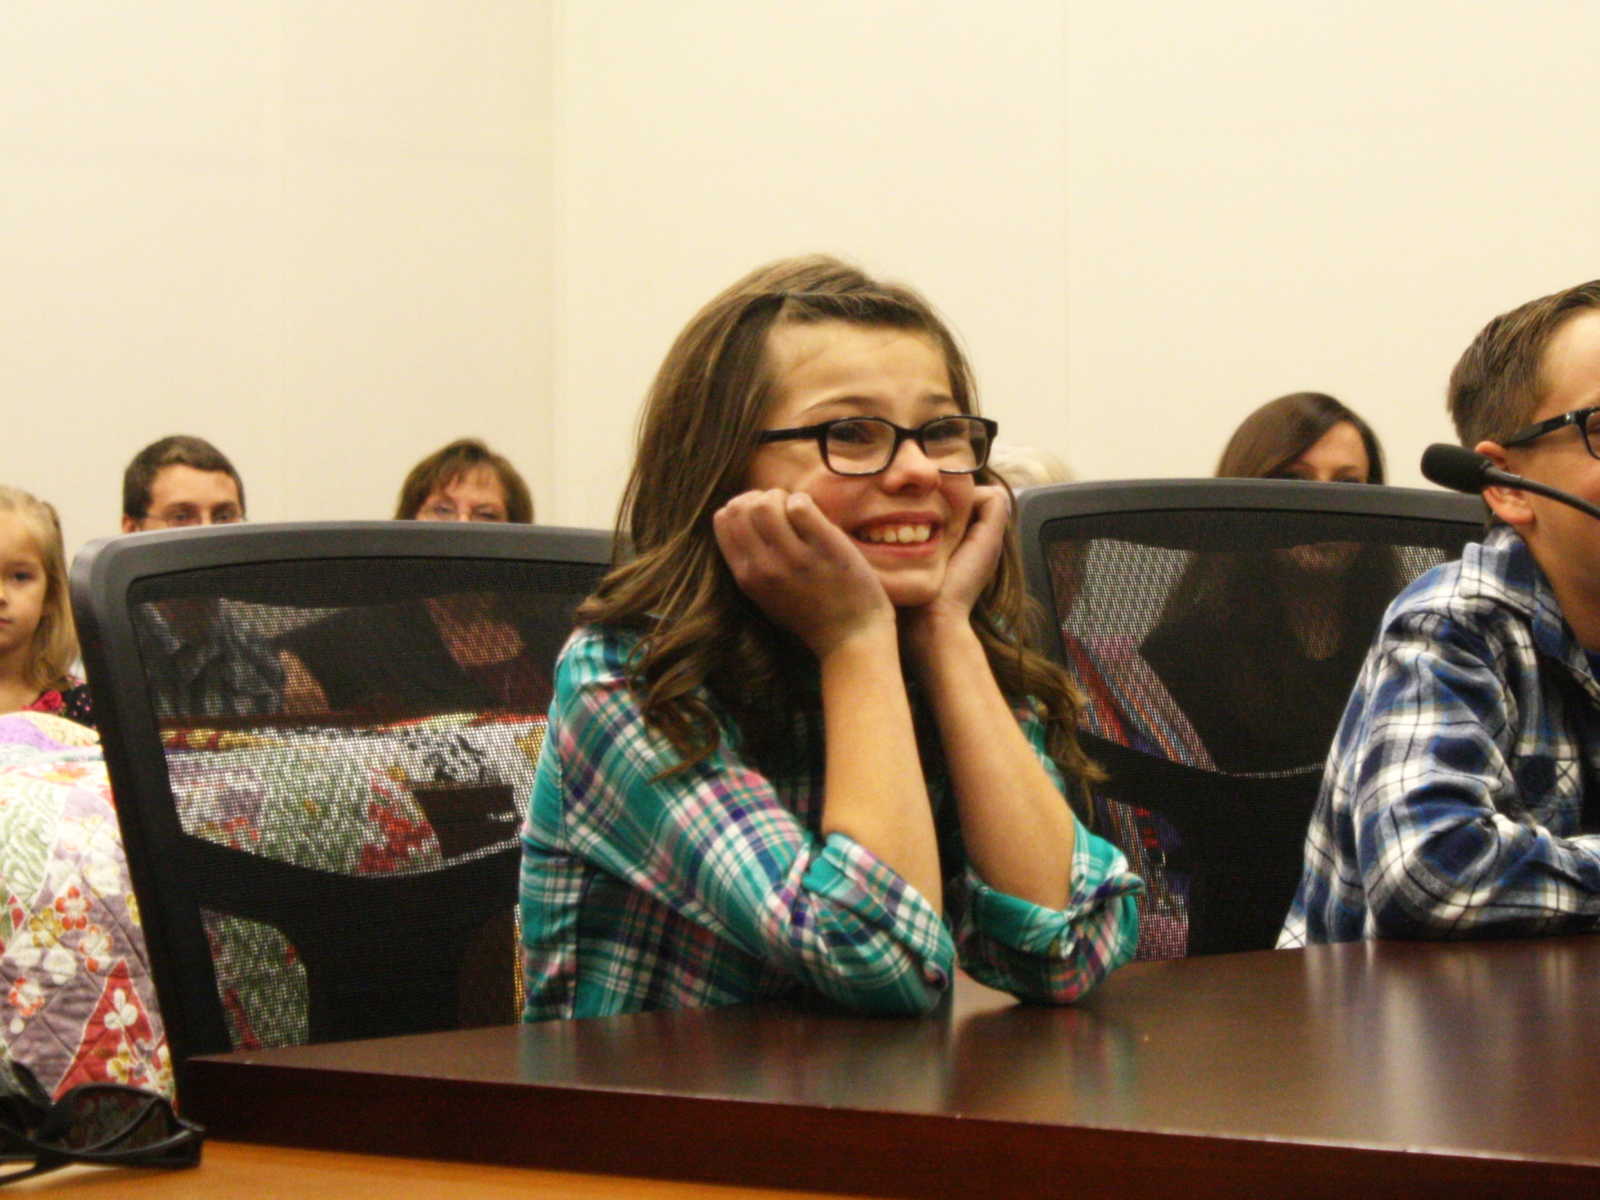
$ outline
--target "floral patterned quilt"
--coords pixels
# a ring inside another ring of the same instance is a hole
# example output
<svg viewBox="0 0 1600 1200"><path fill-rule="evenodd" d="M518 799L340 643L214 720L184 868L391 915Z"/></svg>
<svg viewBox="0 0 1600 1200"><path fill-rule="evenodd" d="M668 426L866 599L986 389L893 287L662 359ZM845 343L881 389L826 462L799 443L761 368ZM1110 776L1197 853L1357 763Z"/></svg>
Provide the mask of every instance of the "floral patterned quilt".
<svg viewBox="0 0 1600 1200"><path fill-rule="evenodd" d="M188 833L269 859L342 875L389 875L432 870L515 837L515 817L528 795L545 728L543 716L456 713L365 727L329 727L312 723L242 729L195 728L167 733L168 769L181 822ZM299 1044L308 1037L306 972L295 949L278 929L264 923L207 911L206 926L231 1043L242 1050ZM475 795L485 809L475 837L459 840L458 805ZM507 979L518 981L515 938L507 937ZM506 896L508 918L517 903L514 890ZM430 808L446 823L429 820Z"/></svg>
<svg viewBox="0 0 1600 1200"><path fill-rule="evenodd" d="M13 713L0 718L0 1053L29 1065L53 1094L90 1080L113 1080L173 1093L173 1074L97 735L60 717ZM251 728L166 730L168 772L186 831L286 862L348 874L389 874L431 869L516 833L508 818L528 793L545 729L543 717L458 714L363 728L272 724ZM210 912L206 924L233 1045L244 1048L298 1043L306 1038L306 981L293 947L271 926ZM464 794L483 795L485 828L461 845L457 825L435 827L428 812L448 813ZM518 981L514 937L507 937L507 976Z"/></svg>
<svg viewBox="0 0 1600 1200"><path fill-rule="evenodd" d="M0 950L0 1053L27 1064L54 1095L85 1081L116 1081L172 1093L172 1071L97 734L62 718L34 712L0 715Z"/></svg>

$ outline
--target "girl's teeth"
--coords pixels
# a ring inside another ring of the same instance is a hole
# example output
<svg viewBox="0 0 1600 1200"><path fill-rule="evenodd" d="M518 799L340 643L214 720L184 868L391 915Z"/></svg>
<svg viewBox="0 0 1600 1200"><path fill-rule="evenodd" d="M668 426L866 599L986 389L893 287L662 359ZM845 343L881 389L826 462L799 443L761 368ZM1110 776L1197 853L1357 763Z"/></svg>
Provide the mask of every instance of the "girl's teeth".
<svg viewBox="0 0 1600 1200"><path fill-rule="evenodd" d="M931 529L927 526L902 525L893 527L881 527L869 531L864 535L866 540L880 543L899 544L925 542L931 535Z"/></svg>

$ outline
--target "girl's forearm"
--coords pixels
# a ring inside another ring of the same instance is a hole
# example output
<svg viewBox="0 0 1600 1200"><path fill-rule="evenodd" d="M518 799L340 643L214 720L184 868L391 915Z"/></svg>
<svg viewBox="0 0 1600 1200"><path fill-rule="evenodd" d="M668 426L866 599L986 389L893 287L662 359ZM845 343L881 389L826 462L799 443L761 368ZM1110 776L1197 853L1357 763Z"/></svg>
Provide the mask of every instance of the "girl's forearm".
<svg viewBox="0 0 1600 1200"><path fill-rule="evenodd" d="M910 883L936 911L942 912L942 885L931 807L922 773L893 623L841 642L820 661L826 753L822 833L843 833L864 846Z"/></svg>
<svg viewBox="0 0 1600 1200"><path fill-rule="evenodd" d="M1064 907L1070 894L1075 825L1071 811L1019 726L1011 706L1002 693L970 621L952 621L919 639L918 669L932 703L956 800L968 859L980 877L996 889L1053 910Z"/></svg>

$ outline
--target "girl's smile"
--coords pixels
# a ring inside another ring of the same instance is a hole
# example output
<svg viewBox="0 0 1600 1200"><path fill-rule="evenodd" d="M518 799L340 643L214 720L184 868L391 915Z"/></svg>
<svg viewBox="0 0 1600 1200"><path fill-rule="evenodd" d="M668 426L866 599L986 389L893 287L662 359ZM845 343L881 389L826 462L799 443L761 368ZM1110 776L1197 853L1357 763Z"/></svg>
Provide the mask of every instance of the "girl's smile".
<svg viewBox="0 0 1600 1200"><path fill-rule="evenodd" d="M842 475L828 469L814 441L782 441L761 446L752 461L746 484L751 489L780 489L808 494L830 521L849 534L878 575L894 605L915 608L938 596L950 556L966 531L973 505L974 477L942 473L913 439L906 439L884 471L871 475ZM853 416L876 416L910 429L938 416L958 413L943 353L933 339L919 331L829 320L778 325L768 335L766 351L776 385L765 424L768 429L792 428Z"/></svg>

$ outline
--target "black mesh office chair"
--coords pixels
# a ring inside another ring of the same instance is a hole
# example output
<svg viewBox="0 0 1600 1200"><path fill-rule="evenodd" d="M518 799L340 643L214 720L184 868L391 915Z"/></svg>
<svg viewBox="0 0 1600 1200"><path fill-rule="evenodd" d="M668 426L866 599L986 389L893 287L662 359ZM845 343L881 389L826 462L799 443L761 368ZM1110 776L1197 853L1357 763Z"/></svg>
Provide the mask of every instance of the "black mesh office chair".
<svg viewBox="0 0 1600 1200"><path fill-rule="evenodd" d="M1267 948L1273 945L1299 879L1304 836L1333 735L1384 608L1406 583L1480 535L1483 509L1476 498L1401 488L1272 480L1211 479L1076 484L1029 489L1020 496L1019 519L1030 592L1052 616L1053 648L1087 700L1079 728L1087 751L1110 776L1098 789L1095 818L1101 831L1122 847L1150 890L1143 902L1139 958Z"/></svg>
<svg viewBox="0 0 1600 1200"><path fill-rule="evenodd" d="M218 527L115 538L88 545L72 565L72 597L158 994L176 1067L197 1053L514 1021L520 992L514 924L519 854L516 834L542 738L554 663L579 600L591 591L609 563L610 539L604 534L507 525L364 522Z"/></svg>

